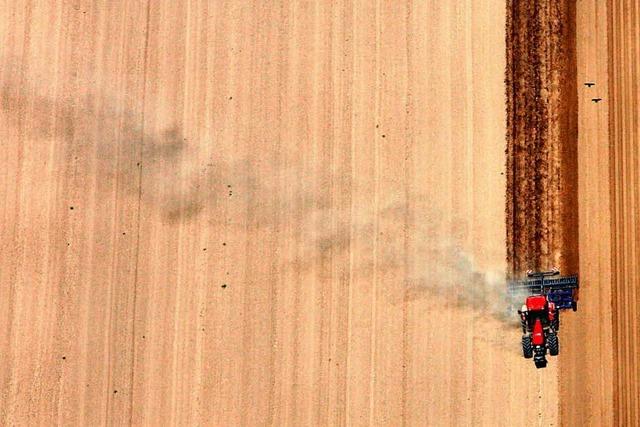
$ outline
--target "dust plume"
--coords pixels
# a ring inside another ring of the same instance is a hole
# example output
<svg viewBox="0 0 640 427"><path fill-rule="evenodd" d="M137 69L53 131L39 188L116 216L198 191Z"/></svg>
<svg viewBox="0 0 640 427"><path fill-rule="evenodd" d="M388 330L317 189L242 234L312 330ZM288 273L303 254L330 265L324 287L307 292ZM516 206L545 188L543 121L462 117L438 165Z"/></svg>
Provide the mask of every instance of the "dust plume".
<svg viewBox="0 0 640 427"><path fill-rule="evenodd" d="M375 268L379 271L392 271L398 273L398 280L402 280L403 292L386 296L394 304L409 303L434 297L440 304L469 311L479 318L491 318L510 328L519 323L516 311L525 299L525 294L514 294L509 291L504 266L486 267L477 262L473 252L460 243L464 236L458 236L457 240L445 230L451 229L442 224L442 216L433 213L420 216L420 224L407 224L411 232L406 236L385 236L378 244ZM310 211L298 227L304 234L304 244L295 257L288 259L289 263L304 269L312 269L329 251L333 255L351 252L355 241L372 241L377 233L375 222L401 221L407 208L403 202L397 202L375 208L371 206L358 206L356 214L329 207ZM357 274L369 271L372 267L369 261L350 265L352 273ZM322 227L318 224L331 224L343 214L349 217L348 226ZM404 246L398 239L409 239L407 248L398 253L387 248Z"/></svg>
<svg viewBox="0 0 640 427"><path fill-rule="evenodd" d="M519 295L508 292L508 285L503 271L485 269L479 268L472 255L459 246L446 239L435 242L432 252L435 256L429 259L423 259L415 261L424 267L418 275L409 279L405 298L410 301L428 297L437 297L446 304L455 307L472 311L477 316L484 317L489 316L505 324L512 325L518 324L514 310L522 304L524 295Z"/></svg>
<svg viewBox="0 0 640 427"><path fill-rule="evenodd" d="M37 80L37 71L23 71L19 65L24 62L16 58L3 58L4 72L0 77L0 119L5 128L36 145L56 147L51 151L52 161L56 158L73 159L76 165L73 170L59 175L82 174L84 170L99 171L100 176L86 175L83 180L112 182L126 195L140 201L159 213L161 218L170 223L191 219L222 198L226 188L223 172L232 175L245 166L243 162L226 165L218 159L196 159L192 148L204 143L212 144L206 137L190 131L166 113L168 102L158 102L153 114L161 119L144 123L142 93L119 92L100 87L69 72L60 74L57 85L47 84L49 80ZM203 184L216 189L203 198L198 190ZM109 197L115 189L109 186L101 186L111 194L99 194L98 198ZM149 183L155 185L154 191L144 192ZM175 185L180 179L187 184L181 186Z"/></svg>
<svg viewBox="0 0 640 427"><path fill-rule="evenodd" d="M487 269L474 260L473 252L460 243L466 236L451 236L452 223L444 226L442 216L426 208L410 217L406 215L413 207L386 194L387 203L354 203L355 193L341 200L325 187L312 185L313 179L302 179L309 176L329 182L350 171L310 171L296 159L272 159L247 157L247 152L229 160L215 151L216 143L212 135L198 129L188 129L172 120L163 121L165 106L163 100L155 100L154 116L160 117L145 126L142 113L144 108L133 94L113 92L103 88L93 88L88 82L76 82L74 86L85 88L72 96L62 97L51 88L38 84L35 77L15 71L6 74L0 86L0 113L11 127L29 129L28 136L44 144L51 140L61 140L59 156L72 156L83 147L88 147L84 161L97 163L90 171L96 170L117 176L115 181L129 197L136 198L159 214L161 218L172 224L191 220L204 214L206 221L219 224L238 233L245 233L247 221L267 235L282 236L276 242L280 265L312 277L326 260L347 259L344 255L353 252L356 241L364 259L345 267L356 273L366 271L396 271L400 292L390 297L409 302L435 296L449 306L470 310L479 316L490 316L505 324L512 324L518 319L508 308L522 303L523 297L508 295L503 268ZM409 233L380 237L375 225L380 222L387 223L403 222ZM225 209L231 199L240 207L238 218L227 217ZM374 239L378 248L373 266ZM233 200L228 186L233 183ZM201 147L213 147L206 153ZM92 181L99 177L86 176Z"/></svg>

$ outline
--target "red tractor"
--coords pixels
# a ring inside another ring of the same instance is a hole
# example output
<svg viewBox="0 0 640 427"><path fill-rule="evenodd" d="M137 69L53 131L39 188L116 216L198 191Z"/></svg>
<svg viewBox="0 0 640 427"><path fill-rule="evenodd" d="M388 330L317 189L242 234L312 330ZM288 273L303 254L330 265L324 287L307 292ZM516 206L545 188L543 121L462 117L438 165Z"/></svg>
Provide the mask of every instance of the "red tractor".
<svg viewBox="0 0 640 427"><path fill-rule="evenodd" d="M557 270L528 274L528 278L524 280L510 283L510 290L513 295L528 294L525 303L519 311L523 334L522 341L523 354L525 358L534 358L536 368L544 368L547 364L546 355L548 351L551 356L557 356L559 352L558 332L560 324L560 310L570 308L577 310L578 286L577 276L562 277L551 279L546 277L560 275Z"/></svg>
<svg viewBox="0 0 640 427"><path fill-rule="evenodd" d="M546 295L536 295L527 297L526 302L519 311L523 333L522 342L523 354L525 358L530 358L534 357L534 361L537 368L542 368L547 366L546 354L548 349L550 356L557 356L559 352L559 344L557 332L559 325L556 308L554 303L548 301Z"/></svg>

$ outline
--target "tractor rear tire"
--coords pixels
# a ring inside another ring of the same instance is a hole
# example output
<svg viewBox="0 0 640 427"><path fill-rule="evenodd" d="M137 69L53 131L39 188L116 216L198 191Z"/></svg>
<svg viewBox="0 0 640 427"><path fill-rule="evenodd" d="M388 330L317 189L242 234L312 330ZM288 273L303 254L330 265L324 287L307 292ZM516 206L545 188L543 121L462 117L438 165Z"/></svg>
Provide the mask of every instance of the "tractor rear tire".
<svg viewBox="0 0 640 427"><path fill-rule="evenodd" d="M557 356L559 353L559 343L557 334L553 333L548 336L547 340L547 344L549 349L549 352L551 356Z"/></svg>
<svg viewBox="0 0 640 427"><path fill-rule="evenodd" d="M556 311L555 317L553 321L552 326L555 331L558 331L560 326L560 311Z"/></svg>
<svg viewBox="0 0 640 427"><path fill-rule="evenodd" d="M531 342L531 337L526 335L525 334L522 338L522 344L523 354L524 358L529 359L533 357L533 348Z"/></svg>

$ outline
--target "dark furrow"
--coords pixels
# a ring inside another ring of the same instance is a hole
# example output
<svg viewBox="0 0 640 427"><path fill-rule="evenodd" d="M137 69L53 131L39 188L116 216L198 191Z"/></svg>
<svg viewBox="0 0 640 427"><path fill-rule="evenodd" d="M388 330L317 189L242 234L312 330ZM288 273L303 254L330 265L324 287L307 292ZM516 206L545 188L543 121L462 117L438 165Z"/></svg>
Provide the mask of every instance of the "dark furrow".
<svg viewBox="0 0 640 427"><path fill-rule="evenodd" d="M575 81L575 42L573 21L575 17L575 7L565 0L550 0L546 2L512 1L508 3L507 18L507 71L506 75L507 105L507 258L510 275L518 275L529 269L545 269L557 267L564 271L574 273L577 269L577 174L571 167L575 167L577 147L577 103Z"/></svg>

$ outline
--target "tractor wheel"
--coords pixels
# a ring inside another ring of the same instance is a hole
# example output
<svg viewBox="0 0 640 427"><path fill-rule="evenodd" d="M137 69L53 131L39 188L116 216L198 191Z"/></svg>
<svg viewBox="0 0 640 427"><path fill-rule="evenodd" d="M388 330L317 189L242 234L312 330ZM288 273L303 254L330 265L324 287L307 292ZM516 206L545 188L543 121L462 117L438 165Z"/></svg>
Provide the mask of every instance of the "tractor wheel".
<svg viewBox="0 0 640 427"><path fill-rule="evenodd" d="M559 353L559 343L557 334L553 333L548 336L547 340L547 344L549 349L549 352L551 356L557 356Z"/></svg>
<svg viewBox="0 0 640 427"><path fill-rule="evenodd" d="M522 338L522 342L523 356L528 359L533 357L533 350L531 342L531 337L526 335L525 334Z"/></svg>
<svg viewBox="0 0 640 427"><path fill-rule="evenodd" d="M555 331L557 331L559 330L560 322L560 313L561 312L557 311L555 317L553 321L552 326Z"/></svg>

